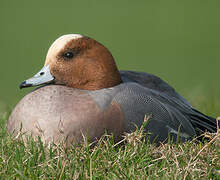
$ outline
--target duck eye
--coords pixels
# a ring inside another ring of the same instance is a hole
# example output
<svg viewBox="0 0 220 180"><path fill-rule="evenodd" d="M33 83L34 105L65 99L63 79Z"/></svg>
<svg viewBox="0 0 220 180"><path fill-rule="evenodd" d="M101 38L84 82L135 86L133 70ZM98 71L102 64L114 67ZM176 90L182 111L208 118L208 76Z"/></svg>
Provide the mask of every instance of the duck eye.
<svg viewBox="0 0 220 180"><path fill-rule="evenodd" d="M69 59L73 58L74 55L73 52L67 52L65 53L64 53L63 57L64 55L64 57Z"/></svg>

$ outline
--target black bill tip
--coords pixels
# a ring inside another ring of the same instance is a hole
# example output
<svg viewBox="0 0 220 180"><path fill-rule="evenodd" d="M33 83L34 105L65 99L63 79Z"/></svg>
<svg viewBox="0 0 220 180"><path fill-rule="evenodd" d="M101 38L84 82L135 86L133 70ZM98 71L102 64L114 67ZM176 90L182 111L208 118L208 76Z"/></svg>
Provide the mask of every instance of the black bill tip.
<svg viewBox="0 0 220 180"><path fill-rule="evenodd" d="M31 87L33 85L31 84L27 84L26 81L23 81L19 86L20 89L28 87Z"/></svg>

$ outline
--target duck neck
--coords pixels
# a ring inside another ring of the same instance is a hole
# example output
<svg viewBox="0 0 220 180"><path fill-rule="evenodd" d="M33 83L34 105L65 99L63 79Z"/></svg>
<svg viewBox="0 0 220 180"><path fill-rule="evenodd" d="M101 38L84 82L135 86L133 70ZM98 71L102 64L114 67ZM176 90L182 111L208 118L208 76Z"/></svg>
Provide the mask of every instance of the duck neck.
<svg viewBox="0 0 220 180"><path fill-rule="evenodd" d="M106 73L106 74L96 72L92 73L93 75L84 79L84 78L77 82L71 87L74 87L79 89L88 90L98 90L100 89L113 87L118 85L123 82L122 81L120 74L120 73L116 68L116 70L110 73Z"/></svg>

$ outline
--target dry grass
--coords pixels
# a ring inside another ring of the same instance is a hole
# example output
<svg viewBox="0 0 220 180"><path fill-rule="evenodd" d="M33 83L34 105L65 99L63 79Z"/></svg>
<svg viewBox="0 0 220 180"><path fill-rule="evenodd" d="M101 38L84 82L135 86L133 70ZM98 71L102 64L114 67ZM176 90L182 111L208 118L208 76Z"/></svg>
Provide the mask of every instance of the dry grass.
<svg viewBox="0 0 220 180"><path fill-rule="evenodd" d="M205 134L208 140L203 142L199 142L195 139L190 142L180 143L172 144L174 143L161 144L157 146L150 144L142 138L146 135L143 131L144 123L143 127L130 134L125 134L124 139L118 143L114 143L112 137L105 135L99 140L95 144L86 142L78 145L74 145L67 149L62 144L58 145L53 144L49 147L45 147L40 140L34 141L30 137L25 143L21 137L16 138L12 138L7 134L6 127L8 116L10 111L4 110L0 115L0 179L220 179L220 130L214 134ZM201 109L205 113L209 114L212 112L219 114L220 105L217 100L208 102L207 100L197 99L194 104Z"/></svg>
<svg viewBox="0 0 220 180"><path fill-rule="evenodd" d="M170 143L157 146L150 144L143 139L144 134L142 128L130 134L126 134L123 140L115 145L112 137L105 135L95 144L86 142L80 145L74 145L67 150L62 144L58 145L52 145L46 148L39 139L36 143L30 138L26 143L20 138L13 139L7 135L5 128L5 123L2 123L0 134L1 139L0 148L0 179L12 179L16 178L21 179L95 179L169 179L214 179L220 178L220 130L215 134L205 134L210 140L203 143L198 143L196 139L190 142L174 144Z"/></svg>

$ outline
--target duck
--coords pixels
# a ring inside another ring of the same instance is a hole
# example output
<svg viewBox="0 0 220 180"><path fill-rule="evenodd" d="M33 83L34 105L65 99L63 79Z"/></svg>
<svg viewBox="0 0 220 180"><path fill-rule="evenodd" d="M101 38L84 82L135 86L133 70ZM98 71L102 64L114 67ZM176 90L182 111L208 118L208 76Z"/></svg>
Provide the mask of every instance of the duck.
<svg viewBox="0 0 220 180"><path fill-rule="evenodd" d="M216 119L206 115L193 108L191 104L172 87L163 80L155 75L143 72L127 71L119 71L116 65L114 58L108 49L103 45L97 41L89 37L79 34L67 34L60 37L53 42L47 53L44 66L37 74L21 83L20 88L24 88L37 86L37 88L23 97L13 110L9 117L7 126L8 132L14 136L22 134L36 138L40 137L43 143L59 143L63 142L68 145L82 142L86 139L91 142L98 140L104 133L111 134L116 142L122 139L124 133L131 133L142 126L147 115L149 117L143 131L146 132L146 139L153 143L167 142L171 139L175 142L180 139L184 142L201 135L205 132L215 133L217 130L217 124Z"/></svg>

